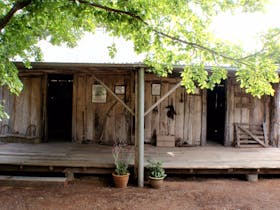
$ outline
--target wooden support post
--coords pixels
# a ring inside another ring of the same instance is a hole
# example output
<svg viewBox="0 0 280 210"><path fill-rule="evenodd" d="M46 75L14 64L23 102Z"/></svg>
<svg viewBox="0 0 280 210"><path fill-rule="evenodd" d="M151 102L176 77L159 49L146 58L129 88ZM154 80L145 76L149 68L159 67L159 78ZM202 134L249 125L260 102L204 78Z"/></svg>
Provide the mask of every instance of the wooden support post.
<svg viewBox="0 0 280 210"><path fill-rule="evenodd" d="M227 79L226 84L226 110L225 129L225 135L224 146L231 146L234 140L234 118L233 114L235 110L234 90L234 86L233 77L232 79L231 77Z"/></svg>
<svg viewBox="0 0 280 210"><path fill-rule="evenodd" d="M135 82L135 129L134 133L135 137L134 142L134 150L135 154L134 161L134 171L135 181L138 177L138 167L139 163L138 156L138 125L137 127L138 123L138 71L136 71L134 76Z"/></svg>
<svg viewBox="0 0 280 210"><path fill-rule="evenodd" d="M74 173L71 169L67 169L64 171L67 182L68 183L74 181L75 178Z"/></svg>
<svg viewBox="0 0 280 210"><path fill-rule="evenodd" d="M138 87L137 96L138 96L137 103L137 117L138 121L136 125L137 127L137 143L138 149L137 153L138 159L138 167L137 165L138 171L138 186L143 188L144 184L144 75L145 71L143 67L138 70Z"/></svg>

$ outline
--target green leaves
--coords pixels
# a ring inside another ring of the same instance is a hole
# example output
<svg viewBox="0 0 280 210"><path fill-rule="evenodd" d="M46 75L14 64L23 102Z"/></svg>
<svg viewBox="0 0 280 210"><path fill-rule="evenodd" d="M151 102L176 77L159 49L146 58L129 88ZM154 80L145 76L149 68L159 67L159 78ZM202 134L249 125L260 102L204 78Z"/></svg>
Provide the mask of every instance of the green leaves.
<svg viewBox="0 0 280 210"><path fill-rule="evenodd" d="M194 92L195 88L212 88L222 80L226 79L227 73L223 66L231 66L237 68L237 78L243 88L254 96L260 97L264 94L273 95L272 83L279 82L276 63L279 63L280 45L280 29L272 29L267 33L261 35L261 40L263 47L261 51L248 55L239 47L218 40L208 31L208 27L213 17L224 11L238 12L242 11L251 12L262 10L267 0L188 0L148 0L133 0L129 1L119 0L98 1L84 0L71 1L67 0L53 1L40 0L36 1L17 1L26 3L10 17L9 12L14 6L16 1L6 0L0 2L0 23L8 18L8 22L0 32L0 85L7 85L12 92L17 93L21 90L22 86L17 76L17 70L10 60L20 57L28 68L30 59L41 60L43 55L37 45L38 41L45 39L56 45L66 44L67 46L74 47L85 32L94 32L96 27L103 27L109 34L133 41L135 53L142 53L146 55L145 63L156 73L162 76L166 76L172 72L173 65L178 64L186 66L182 74L182 82L188 93ZM108 47L110 57L113 57L117 52L115 45ZM212 66L211 71L206 71L205 66Z"/></svg>
<svg viewBox="0 0 280 210"><path fill-rule="evenodd" d="M109 52L110 57L113 58L114 58L117 52L116 44L114 42L112 45L107 47Z"/></svg>
<svg viewBox="0 0 280 210"><path fill-rule="evenodd" d="M237 71L236 76L237 74L237 79L240 83L241 88L245 88L246 92L251 94L259 98L263 95L267 94L268 95L274 95L274 90L272 86L271 87L271 83L275 83L279 82L279 77L277 71L277 67L272 60L271 60L267 58L265 60L263 59L259 61L257 59L255 63L257 65L253 66L251 66L246 68L241 66Z"/></svg>
<svg viewBox="0 0 280 210"><path fill-rule="evenodd" d="M156 178L162 178L166 177L165 171L162 166L162 162L160 161L154 161L148 160L149 164L147 167L147 168L149 171L149 176Z"/></svg>

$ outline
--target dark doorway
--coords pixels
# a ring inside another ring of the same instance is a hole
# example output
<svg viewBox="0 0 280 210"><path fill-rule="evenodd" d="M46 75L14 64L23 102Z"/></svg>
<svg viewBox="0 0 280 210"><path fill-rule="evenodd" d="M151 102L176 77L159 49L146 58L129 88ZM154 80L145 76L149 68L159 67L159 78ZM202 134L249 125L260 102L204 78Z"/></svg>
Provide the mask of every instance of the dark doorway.
<svg viewBox="0 0 280 210"><path fill-rule="evenodd" d="M71 141L72 129L72 104L73 82L73 76L71 75L50 74L48 77L48 94L47 99L48 131L48 141Z"/></svg>
<svg viewBox="0 0 280 210"><path fill-rule="evenodd" d="M218 144L224 144L225 119L226 101L226 99L225 82L222 82L222 83L218 85L212 90L208 90L207 93L207 144Z"/></svg>

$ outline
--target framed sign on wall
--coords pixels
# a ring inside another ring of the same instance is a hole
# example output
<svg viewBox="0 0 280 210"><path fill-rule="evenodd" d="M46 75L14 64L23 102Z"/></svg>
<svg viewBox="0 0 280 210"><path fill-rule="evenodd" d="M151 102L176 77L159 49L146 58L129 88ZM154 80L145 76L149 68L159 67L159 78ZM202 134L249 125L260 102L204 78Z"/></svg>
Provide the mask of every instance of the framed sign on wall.
<svg viewBox="0 0 280 210"><path fill-rule="evenodd" d="M107 93L106 89L101 85L99 84L93 84L92 87L92 102L95 103L106 103L106 99Z"/></svg>
<svg viewBox="0 0 280 210"><path fill-rule="evenodd" d="M115 94L122 95L126 94L125 93L125 86L123 85L116 85L115 88Z"/></svg>
<svg viewBox="0 0 280 210"><path fill-rule="evenodd" d="M152 91L151 91L153 96L160 96L161 94L161 84L157 83L153 83L151 89L152 87Z"/></svg>

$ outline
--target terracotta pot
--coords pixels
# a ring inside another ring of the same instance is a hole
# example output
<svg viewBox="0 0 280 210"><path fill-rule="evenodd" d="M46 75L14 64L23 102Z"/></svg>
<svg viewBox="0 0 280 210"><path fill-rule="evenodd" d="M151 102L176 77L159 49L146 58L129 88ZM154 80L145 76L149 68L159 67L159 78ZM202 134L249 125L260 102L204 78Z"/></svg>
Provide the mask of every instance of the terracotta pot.
<svg viewBox="0 0 280 210"><path fill-rule="evenodd" d="M149 176L149 184L154 188L158 189L162 187L164 179L164 177L160 178L157 178Z"/></svg>
<svg viewBox="0 0 280 210"><path fill-rule="evenodd" d="M115 187L120 188L126 188L128 183L130 173L129 175L129 173L125 175L118 175L114 173L112 173L113 178L115 185Z"/></svg>

